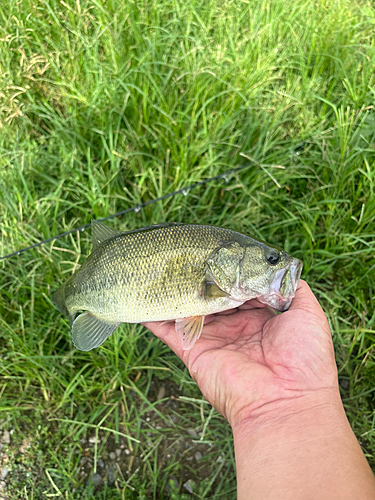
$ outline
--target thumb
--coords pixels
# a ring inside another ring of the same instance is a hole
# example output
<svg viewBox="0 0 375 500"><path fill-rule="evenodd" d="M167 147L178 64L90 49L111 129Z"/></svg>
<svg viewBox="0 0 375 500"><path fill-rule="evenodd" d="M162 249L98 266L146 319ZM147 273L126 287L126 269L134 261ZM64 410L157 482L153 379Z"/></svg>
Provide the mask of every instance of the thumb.
<svg viewBox="0 0 375 500"><path fill-rule="evenodd" d="M289 310L303 310L307 312L311 313L319 317L326 322L327 322L325 314L323 310L308 284L304 280L300 280L297 288L295 296L292 301Z"/></svg>

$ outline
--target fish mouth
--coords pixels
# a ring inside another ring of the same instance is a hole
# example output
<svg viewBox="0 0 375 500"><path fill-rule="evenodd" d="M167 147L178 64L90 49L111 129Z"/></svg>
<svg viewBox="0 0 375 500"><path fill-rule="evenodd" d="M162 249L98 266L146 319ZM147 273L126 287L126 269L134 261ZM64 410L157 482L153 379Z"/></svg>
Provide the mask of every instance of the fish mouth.
<svg viewBox="0 0 375 500"><path fill-rule="evenodd" d="M293 298L294 298L302 270L303 264L299 259L293 258L292 259L288 267L283 269L277 270L270 285L270 290L268 294L258 298L259 301L270 306L274 309L281 312L286 311L289 307Z"/></svg>

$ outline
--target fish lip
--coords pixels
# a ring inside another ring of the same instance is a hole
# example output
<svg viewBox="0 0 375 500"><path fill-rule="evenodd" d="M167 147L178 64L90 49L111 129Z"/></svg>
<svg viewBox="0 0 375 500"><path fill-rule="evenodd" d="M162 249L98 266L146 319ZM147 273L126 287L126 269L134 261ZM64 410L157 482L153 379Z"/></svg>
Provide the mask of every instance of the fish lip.
<svg viewBox="0 0 375 500"><path fill-rule="evenodd" d="M293 290L293 298L298 285L298 284L301 274L303 266L303 262L296 258L292 258L289 268L286 272L285 271L284 278L289 270L291 277L292 284Z"/></svg>
<svg viewBox="0 0 375 500"><path fill-rule="evenodd" d="M270 293L257 298L259 301L270 306L277 311L283 312L288 309L294 297L302 271L303 263L298 259L292 258L290 263L287 267L276 271L270 286ZM289 272L292 285L290 292L287 296L281 295L280 290L285 279Z"/></svg>

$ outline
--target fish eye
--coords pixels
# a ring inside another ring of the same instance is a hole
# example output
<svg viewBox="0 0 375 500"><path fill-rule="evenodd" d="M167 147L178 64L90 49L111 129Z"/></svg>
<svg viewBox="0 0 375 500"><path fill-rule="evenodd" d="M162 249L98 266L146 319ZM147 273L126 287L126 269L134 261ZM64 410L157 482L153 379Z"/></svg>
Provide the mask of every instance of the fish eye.
<svg viewBox="0 0 375 500"><path fill-rule="evenodd" d="M266 257L267 262L271 265L275 265L279 262L280 258L280 255L278 251L274 249L269 249L266 253L265 257Z"/></svg>

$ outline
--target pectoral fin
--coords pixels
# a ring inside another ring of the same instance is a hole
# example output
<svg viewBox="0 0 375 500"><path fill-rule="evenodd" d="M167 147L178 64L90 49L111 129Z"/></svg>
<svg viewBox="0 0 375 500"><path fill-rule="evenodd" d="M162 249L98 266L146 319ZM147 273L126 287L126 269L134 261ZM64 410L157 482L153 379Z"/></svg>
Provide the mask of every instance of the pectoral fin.
<svg viewBox="0 0 375 500"><path fill-rule="evenodd" d="M218 287L215 283L209 282L205 282L203 287L202 290L202 294L204 298L208 300L222 297L226 297L230 296L229 294Z"/></svg>
<svg viewBox="0 0 375 500"><path fill-rule="evenodd" d="M179 341L181 346L184 351L191 349L199 338L201 334L203 328L204 320L204 316L196 316L192 317L180 319L176 319L175 325L175 329L177 333Z"/></svg>
<svg viewBox="0 0 375 500"><path fill-rule="evenodd" d="M89 312L86 312L79 315L73 322L71 330L71 338L72 342L76 348L82 351L89 351L99 346L113 333L120 323L115 324L102 321L97 318Z"/></svg>

